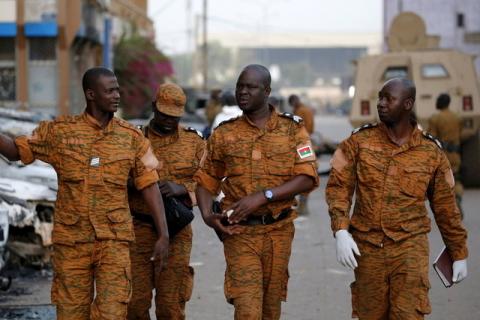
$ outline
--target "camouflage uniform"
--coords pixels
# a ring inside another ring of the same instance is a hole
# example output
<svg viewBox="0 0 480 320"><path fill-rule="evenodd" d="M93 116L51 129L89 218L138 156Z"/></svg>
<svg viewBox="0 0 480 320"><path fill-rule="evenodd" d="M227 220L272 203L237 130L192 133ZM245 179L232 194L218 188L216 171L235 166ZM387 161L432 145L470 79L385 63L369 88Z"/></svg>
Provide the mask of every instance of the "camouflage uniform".
<svg viewBox="0 0 480 320"><path fill-rule="evenodd" d="M294 110L294 114L302 118L306 129L309 135L312 135L314 131L314 117L312 109L311 109L303 104L301 104ZM300 215L309 215L308 204L308 197L305 195L299 195L298 200L299 200L298 211Z"/></svg>
<svg viewBox="0 0 480 320"><path fill-rule="evenodd" d="M466 244L467 233L462 225L459 212L454 199L454 180L447 158L432 137L415 128L409 141L398 147L389 138L384 124L366 126L361 130L356 130L352 136L340 144L332 159L332 169L326 190L326 197L329 207L332 230L349 229L358 245L361 255L357 258L358 266L355 270L355 282L351 284L353 316L362 319L421 319L431 311L428 296L429 285L428 276L428 258L429 254L427 234L430 230L430 221L424 202L428 198L438 226L451 257L455 260L465 259L468 254ZM349 217L352 196L355 191L356 197L353 215Z"/></svg>
<svg viewBox="0 0 480 320"><path fill-rule="evenodd" d="M51 164L57 172L59 185L54 220L54 227L52 235L54 246L53 262L54 274L52 289L52 302L57 305L57 319L125 319L131 291L130 274L129 244L134 238L133 227L127 200L127 178L132 170L135 185L138 189L142 189L158 181L158 176L154 169L158 164L149 143L139 131L125 121L113 117L104 129L93 117L85 112L81 115L61 117L54 121L40 123L31 136L18 137L15 141L22 161L27 164L39 159ZM94 280L96 296L94 300Z"/></svg>
<svg viewBox="0 0 480 320"><path fill-rule="evenodd" d="M444 109L432 116L429 120L429 127L427 131L441 141L445 152L450 163L456 181L455 188L455 193L460 210L461 208L460 204L463 194L463 186L460 180L460 176L461 158L460 154L461 132L461 122L458 116L449 109Z"/></svg>
<svg viewBox="0 0 480 320"><path fill-rule="evenodd" d="M272 107L272 113L264 129L259 129L245 116L223 122L214 132L208 141L207 156L203 167L195 174L195 180L212 194L218 194L221 189L225 195L222 204L223 209L248 195L262 190L279 186L298 175L306 175L312 177L318 186L315 158L308 135L300 119L288 114L279 115ZM240 234L228 236L224 239L224 250L227 267L225 275L225 293L227 301L235 305L235 319L280 319L281 301L286 301L288 274L288 265L294 231L293 220L296 216L296 212L289 210L295 201L291 199L271 202L260 208L253 216L271 216L276 219L283 215L282 219L267 225L243 225Z"/></svg>
<svg viewBox="0 0 480 320"><path fill-rule="evenodd" d="M136 241L131 247L133 290L132 298L128 308L128 319L150 319L148 311L151 305L152 291L155 287L155 302L157 319L185 319L185 304L190 298L193 286L193 269L189 265L192 242L192 229L190 225L181 231L170 241L167 267L160 272L157 265L153 264L149 259L156 239L156 232L153 226L147 223L134 219ZM146 128L147 134L159 163L157 171L162 180L171 181L185 186L189 193L188 206L195 205L194 191L197 185L192 178L199 166L205 149L205 142L194 129L179 127L176 134L169 136L162 136L156 133L151 125ZM131 192L129 196L130 207L132 211L148 213L148 208L139 193Z"/></svg>

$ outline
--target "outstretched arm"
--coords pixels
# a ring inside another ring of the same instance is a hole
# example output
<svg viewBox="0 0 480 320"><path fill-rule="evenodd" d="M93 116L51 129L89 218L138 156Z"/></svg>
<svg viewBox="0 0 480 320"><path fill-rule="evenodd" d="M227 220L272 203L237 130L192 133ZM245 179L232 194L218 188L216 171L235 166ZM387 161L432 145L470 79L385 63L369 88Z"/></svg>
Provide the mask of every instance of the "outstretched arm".
<svg viewBox="0 0 480 320"><path fill-rule="evenodd" d="M13 139L6 135L2 134L0 134L0 153L7 158L7 159L11 161L15 161L20 160L20 156L16 144L15 144Z"/></svg>

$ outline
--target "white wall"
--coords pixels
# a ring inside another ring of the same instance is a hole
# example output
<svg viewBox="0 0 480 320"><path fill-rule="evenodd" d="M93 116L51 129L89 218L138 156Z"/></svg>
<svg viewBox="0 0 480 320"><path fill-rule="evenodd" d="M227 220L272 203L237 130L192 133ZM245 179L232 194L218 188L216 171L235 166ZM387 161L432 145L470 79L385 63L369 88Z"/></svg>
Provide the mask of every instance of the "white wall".
<svg viewBox="0 0 480 320"><path fill-rule="evenodd" d="M16 20L16 0L0 0L0 22L15 22Z"/></svg>

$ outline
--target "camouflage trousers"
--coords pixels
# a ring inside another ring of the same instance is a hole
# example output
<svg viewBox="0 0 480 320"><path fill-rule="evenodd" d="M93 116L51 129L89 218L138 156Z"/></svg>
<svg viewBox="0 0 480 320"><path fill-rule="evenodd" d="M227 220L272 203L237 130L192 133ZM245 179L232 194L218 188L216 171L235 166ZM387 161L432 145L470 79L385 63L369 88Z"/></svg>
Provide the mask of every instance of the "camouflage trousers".
<svg viewBox="0 0 480 320"><path fill-rule="evenodd" d="M396 243L386 237L381 247L356 239L361 255L357 258L358 266L355 270L355 282L351 283L352 305L352 317L364 320L403 320L424 319L424 315L430 313L431 309L428 297L428 293L430 286L428 276L429 246L427 234L420 234Z"/></svg>
<svg viewBox="0 0 480 320"><path fill-rule="evenodd" d="M287 300L288 266L291 253L291 247L294 234L294 224L290 222L281 227L267 232L258 234L252 233L240 234L226 237L224 241L224 251L227 267L225 275L225 294L228 302L233 304L235 308L235 320L267 320L280 319L281 311L281 302ZM252 226L248 228L257 228L257 226Z"/></svg>
<svg viewBox="0 0 480 320"><path fill-rule="evenodd" d="M54 276L52 286L52 303L56 305L57 319L82 320L110 319L114 320L125 319L127 312L127 304L130 298L131 290L129 248L129 241L104 240L90 243L78 243L72 246L55 244L52 262L54 271Z"/></svg>
<svg viewBox="0 0 480 320"><path fill-rule="evenodd" d="M170 240L168 262L165 270L159 271L158 266L150 261L154 245L157 239L157 234L155 230L150 224L134 220L135 240L130 249L132 269L132 277L133 289L132 298L128 306L128 320L139 319L150 319L149 312L152 299L152 290L155 289L155 296L156 318L170 320L185 319L185 303L190 299L193 287L193 268L189 266L192 243L192 228L190 224Z"/></svg>

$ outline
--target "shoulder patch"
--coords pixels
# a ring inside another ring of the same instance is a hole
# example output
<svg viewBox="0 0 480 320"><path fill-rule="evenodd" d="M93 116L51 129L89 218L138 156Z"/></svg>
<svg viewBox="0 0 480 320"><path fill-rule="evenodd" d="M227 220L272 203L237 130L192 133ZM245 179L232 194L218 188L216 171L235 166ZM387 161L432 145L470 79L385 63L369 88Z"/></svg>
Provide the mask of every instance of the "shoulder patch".
<svg viewBox="0 0 480 320"><path fill-rule="evenodd" d="M192 127L185 127L184 130L188 132L192 132L196 133L199 137L203 139L204 138L202 133L201 132L197 130Z"/></svg>
<svg viewBox="0 0 480 320"><path fill-rule="evenodd" d="M280 114L281 117L288 118L292 120L296 123L298 124L302 122L303 121L302 117L286 112Z"/></svg>
<svg viewBox="0 0 480 320"><path fill-rule="evenodd" d="M352 135L357 133L365 129L368 129L376 127L379 124L375 123L368 123L370 124L366 124L353 130L351 134L352 134Z"/></svg>
<svg viewBox="0 0 480 320"><path fill-rule="evenodd" d="M434 142L439 148L443 150L443 148L442 144L439 140L429 133L425 131L422 131L422 133L425 138L430 140Z"/></svg>
<svg viewBox="0 0 480 320"><path fill-rule="evenodd" d="M242 116L235 116L237 117L233 117L229 119L223 121L219 123L219 126L218 124L217 128L227 123L233 122L234 121L240 118Z"/></svg>

